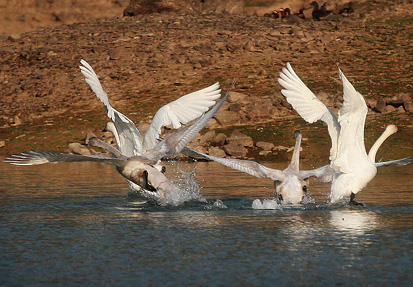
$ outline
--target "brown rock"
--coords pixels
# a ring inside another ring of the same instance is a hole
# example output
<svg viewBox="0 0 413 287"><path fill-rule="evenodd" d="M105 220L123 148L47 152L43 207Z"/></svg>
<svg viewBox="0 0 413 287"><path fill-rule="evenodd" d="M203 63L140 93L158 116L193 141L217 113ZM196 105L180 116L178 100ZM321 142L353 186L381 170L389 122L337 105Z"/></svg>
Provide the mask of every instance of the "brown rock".
<svg viewBox="0 0 413 287"><path fill-rule="evenodd" d="M70 152L75 154L86 155L90 155L91 153L88 148L84 146L79 143L70 143L68 147Z"/></svg>
<svg viewBox="0 0 413 287"><path fill-rule="evenodd" d="M409 102L405 102L403 105L404 108L406 112L412 112L413 110L412 103L411 101Z"/></svg>
<svg viewBox="0 0 413 287"><path fill-rule="evenodd" d="M224 126L228 125L232 125L236 124L240 122L240 117L238 113L236 112L224 110L220 110L214 117L220 124Z"/></svg>
<svg viewBox="0 0 413 287"><path fill-rule="evenodd" d="M377 111L383 113L386 107L386 103L384 99L383 98L379 98L377 101L376 106Z"/></svg>
<svg viewBox="0 0 413 287"><path fill-rule="evenodd" d="M0 142L0 148L4 147L5 146L5 142L6 141L2 140Z"/></svg>
<svg viewBox="0 0 413 287"><path fill-rule="evenodd" d="M389 113L393 112L397 110L397 108L395 108L395 107L391 105L387 105L383 110L382 113L386 114Z"/></svg>
<svg viewBox="0 0 413 287"><path fill-rule="evenodd" d="M228 138L225 134L221 133L218 133L211 141L211 145L216 146L222 146L228 143Z"/></svg>
<svg viewBox="0 0 413 287"><path fill-rule="evenodd" d="M264 149L262 150L270 151L274 148L274 144L270 142L269 142L260 141L255 144L258 147Z"/></svg>
<svg viewBox="0 0 413 287"><path fill-rule="evenodd" d="M252 52L256 51L256 49L254 43L252 41L248 40L244 45L244 47L243 45L244 50Z"/></svg>
<svg viewBox="0 0 413 287"><path fill-rule="evenodd" d="M11 34L8 38L9 41L14 42L19 41L21 38L22 37L18 34Z"/></svg>
<svg viewBox="0 0 413 287"><path fill-rule="evenodd" d="M15 115L13 120L13 124L12 122L11 126L18 126L22 124L22 122L20 118L16 115Z"/></svg>
<svg viewBox="0 0 413 287"><path fill-rule="evenodd" d="M206 133L200 138L199 143L200 145L204 145L206 143L210 142L215 138L216 134L214 130L211 130Z"/></svg>
<svg viewBox="0 0 413 287"><path fill-rule="evenodd" d="M268 150L263 150L259 152L259 155L264 156L266 156L272 152Z"/></svg>
<svg viewBox="0 0 413 287"><path fill-rule="evenodd" d="M237 112L241 111L241 107L242 108L240 104L238 103L233 103L232 105L231 103L228 109L230 111Z"/></svg>
<svg viewBox="0 0 413 287"><path fill-rule="evenodd" d="M225 157L226 155L226 153L221 149L217 147L216 147L213 146L208 149L208 154L212 156L221 157Z"/></svg>
<svg viewBox="0 0 413 287"><path fill-rule="evenodd" d="M395 96L385 102L389 105L389 104L394 106L398 106L402 105L406 102L411 102L411 97L407 94L402 94Z"/></svg>
<svg viewBox="0 0 413 287"><path fill-rule="evenodd" d="M247 95L237 92L234 92L232 91L229 93L228 102L233 103L242 102L246 97L247 99Z"/></svg>
<svg viewBox="0 0 413 287"><path fill-rule="evenodd" d="M235 143L230 143L226 145L223 148L224 151L231 156L236 157L245 157L247 153L247 150L243 145Z"/></svg>
<svg viewBox="0 0 413 287"><path fill-rule="evenodd" d="M212 118L212 120L211 118L205 126L205 128L210 129L214 128L218 128L220 125L215 118Z"/></svg>
<svg viewBox="0 0 413 287"><path fill-rule="evenodd" d="M229 141L230 144L241 145L245 147L253 147L253 142L252 138L236 130L232 132L230 137L228 141Z"/></svg>

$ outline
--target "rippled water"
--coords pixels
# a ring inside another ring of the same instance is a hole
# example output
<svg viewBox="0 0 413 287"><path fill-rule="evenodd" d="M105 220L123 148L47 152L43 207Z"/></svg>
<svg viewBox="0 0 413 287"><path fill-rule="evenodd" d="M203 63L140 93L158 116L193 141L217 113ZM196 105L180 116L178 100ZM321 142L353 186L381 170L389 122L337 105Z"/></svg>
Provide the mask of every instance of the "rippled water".
<svg viewBox="0 0 413 287"><path fill-rule="evenodd" d="M254 199L273 198L273 189L271 180L257 179L213 163L178 164L185 171L195 171L197 182L202 186L201 193L208 199L208 203L191 203L178 207L138 206L127 199L127 184L112 168L93 163L73 163L32 167L12 166L0 162L0 285L5 286L80 286L277 286L409 286L412 281L413 200L412 191L413 166L381 168L372 183L356 197L367 206L329 206L325 203L329 185L311 181L310 192L317 203L274 210L253 210L251 206ZM168 168L170 177L178 177L176 165ZM273 167L283 168L287 165L271 163ZM220 198L227 208L217 203Z"/></svg>

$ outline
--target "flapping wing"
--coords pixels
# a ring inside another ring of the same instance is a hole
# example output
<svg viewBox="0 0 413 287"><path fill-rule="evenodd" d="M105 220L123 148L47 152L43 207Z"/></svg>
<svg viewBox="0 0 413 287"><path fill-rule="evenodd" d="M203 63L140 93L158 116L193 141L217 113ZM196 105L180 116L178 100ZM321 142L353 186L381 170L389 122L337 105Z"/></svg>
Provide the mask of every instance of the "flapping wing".
<svg viewBox="0 0 413 287"><path fill-rule="evenodd" d="M133 122L127 117L112 107L109 102L106 91L104 91L98 78L92 67L85 61L81 59L81 64L84 66L80 66L81 72L85 77L85 81L89 84L91 88L104 105L107 112L108 117L112 120L116 128L118 135L117 139L119 140L118 145L121 152L125 155L129 157L136 155L140 155L142 151L142 138L138 130Z"/></svg>
<svg viewBox="0 0 413 287"><path fill-rule="evenodd" d="M32 150L18 154L15 154L8 157L3 161L15 165L38 165L48 163L76 162L81 162L88 161L99 162L103 164L118 166L123 160L110 157L103 155L87 155L65 154L50 151L40 150Z"/></svg>
<svg viewBox="0 0 413 287"><path fill-rule="evenodd" d="M325 165L325 166L312 170L303 170L299 171L299 174L300 178L305 179L312 177L314 177L318 180L322 182L331 182L333 178L333 171L331 167L331 165Z"/></svg>
<svg viewBox="0 0 413 287"><path fill-rule="evenodd" d="M271 169L264 166L254 161L249 160L233 159L222 158L209 155L202 153L197 151L191 150L195 155L214 161L239 171L244 172L256 177L261 178L269 178L275 181L284 181L285 177L284 173L280 170Z"/></svg>
<svg viewBox="0 0 413 287"><path fill-rule="evenodd" d="M341 127L338 145L338 150L336 159L333 163L333 169L346 173L352 171L355 164L368 160L364 140L364 129L367 112L367 106L362 95L358 92L355 89L339 68L339 74L341 81L342 79L344 96L343 106L339 111L339 122Z"/></svg>
<svg viewBox="0 0 413 287"><path fill-rule="evenodd" d="M375 165L376 167L387 166L401 166L409 164L413 161L413 157L408 157L404 158L390 161L380 162L376 162Z"/></svg>
<svg viewBox="0 0 413 287"><path fill-rule="evenodd" d="M215 104L215 100L220 97L220 92L221 92L219 83L215 83L215 84L201 90L185 95L174 101L160 108L155 115L145 134L143 146L143 151L149 150L155 146L160 135L162 126L164 126L172 124L174 129L180 128L182 124L186 124L191 121L199 117L209 109L209 107Z"/></svg>
<svg viewBox="0 0 413 287"><path fill-rule="evenodd" d="M287 100L304 120L311 123L321 120L327 124L329 133L331 138L332 146L330 152L330 161L336 157L338 136L340 132L340 126L336 117L331 110L326 107L301 80L294 71L289 63L287 63L286 68L283 68L278 81L284 89L280 90Z"/></svg>
<svg viewBox="0 0 413 287"><path fill-rule="evenodd" d="M228 92L216 105L205 114L201 117L187 126L179 130L175 133L169 136L157 144L154 148L147 151L142 155L142 157L152 161L156 162L165 156L169 156L174 155L180 153L182 149L186 146L189 141L196 136L196 135L205 125L218 111L230 94Z"/></svg>

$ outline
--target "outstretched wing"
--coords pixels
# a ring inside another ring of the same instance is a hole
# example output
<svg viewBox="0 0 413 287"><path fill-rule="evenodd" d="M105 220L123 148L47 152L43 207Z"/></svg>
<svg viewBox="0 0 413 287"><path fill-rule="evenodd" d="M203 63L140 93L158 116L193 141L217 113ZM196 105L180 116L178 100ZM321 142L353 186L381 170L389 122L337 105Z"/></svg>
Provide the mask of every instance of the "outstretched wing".
<svg viewBox="0 0 413 287"><path fill-rule="evenodd" d="M205 114L201 117L187 126L179 130L175 133L169 136L157 144L154 148L147 151L141 156L147 159L156 162L165 156L169 156L174 155L181 152L181 151L187 144L193 138L218 111L230 94L228 92L221 100L218 104L217 104Z"/></svg>
<svg viewBox="0 0 413 287"><path fill-rule="evenodd" d="M249 160L233 159L222 158L209 155L197 151L189 150L199 157L202 157L219 163L239 171L244 172L256 177L261 178L269 178L275 181L284 181L286 178L283 172L284 171L268 168L254 161Z"/></svg>
<svg viewBox="0 0 413 287"><path fill-rule="evenodd" d="M312 170L300 170L299 173L300 178L305 179L312 177L314 177L318 180L324 182L331 182L333 179L333 170L330 165L326 165L319 168Z"/></svg>
<svg viewBox="0 0 413 287"><path fill-rule="evenodd" d="M215 100L220 97L220 92L221 92L219 83L215 83L215 84L201 90L185 95L174 101L165 105L158 110L153 119L144 136L143 151L147 151L155 146L160 135L162 126L164 126L172 124L174 129L180 128L181 124L185 124L199 117L209 109L209 107L215 104Z"/></svg>
<svg viewBox="0 0 413 287"><path fill-rule="evenodd" d="M89 84L91 88L104 105L107 112L108 117L112 120L115 126L117 134L115 137L119 141L117 143L121 152L125 155L129 157L136 155L140 155L142 151L142 138L138 130L133 122L127 117L112 107L109 102L106 91L104 91L98 78L92 67L85 61L81 59L81 64L84 66L80 66L81 72L85 77L85 81Z"/></svg>
<svg viewBox="0 0 413 287"><path fill-rule="evenodd" d="M316 122L321 119L323 121L327 124L329 133L331 138L332 146L330 152L330 160L336 158L338 137L340 132L340 126L336 117L331 110L326 107L301 80L294 71L289 63L287 63L287 67L282 69L282 71L278 80L281 85L284 89L280 90L287 100L304 120L310 123Z"/></svg>
<svg viewBox="0 0 413 287"><path fill-rule="evenodd" d="M124 160L113 158L108 156L102 155L87 155L65 154L50 151L40 150L32 150L18 154L15 154L8 157L3 161L15 165L38 165L46 163L76 162L81 162L88 161L99 162L103 164L118 166Z"/></svg>
<svg viewBox="0 0 413 287"><path fill-rule="evenodd" d="M380 162L376 162L375 165L376 167L387 166L401 166L409 164L413 161L413 157L408 157L404 158L390 161Z"/></svg>
<svg viewBox="0 0 413 287"><path fill-rule="evenodd" d="M333 163L333 169L346 173L351 172L354 168L356 164L368 161L367 152L366 154L364 139L364 131L365 121L368 109L363 97L352 85L339 68L339 74L341 81L342 79L344 96L343 106L339 111L339 122L341 127L338 145L337 157Z"/></svg>

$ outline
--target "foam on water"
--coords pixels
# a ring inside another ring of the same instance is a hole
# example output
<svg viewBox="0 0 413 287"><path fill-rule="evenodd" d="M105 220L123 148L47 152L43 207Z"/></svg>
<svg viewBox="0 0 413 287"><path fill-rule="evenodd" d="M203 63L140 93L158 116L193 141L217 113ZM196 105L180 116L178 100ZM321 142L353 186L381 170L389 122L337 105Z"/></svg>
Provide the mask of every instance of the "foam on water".
<svg viewBox="0 0 413 287"><path fill-rule="evenodd" d="M277 200L273 199L263 199L262 201L259 199L255 199L252 204L252 209L271 210L282 209L281 204L278 203Z"/></svg>

